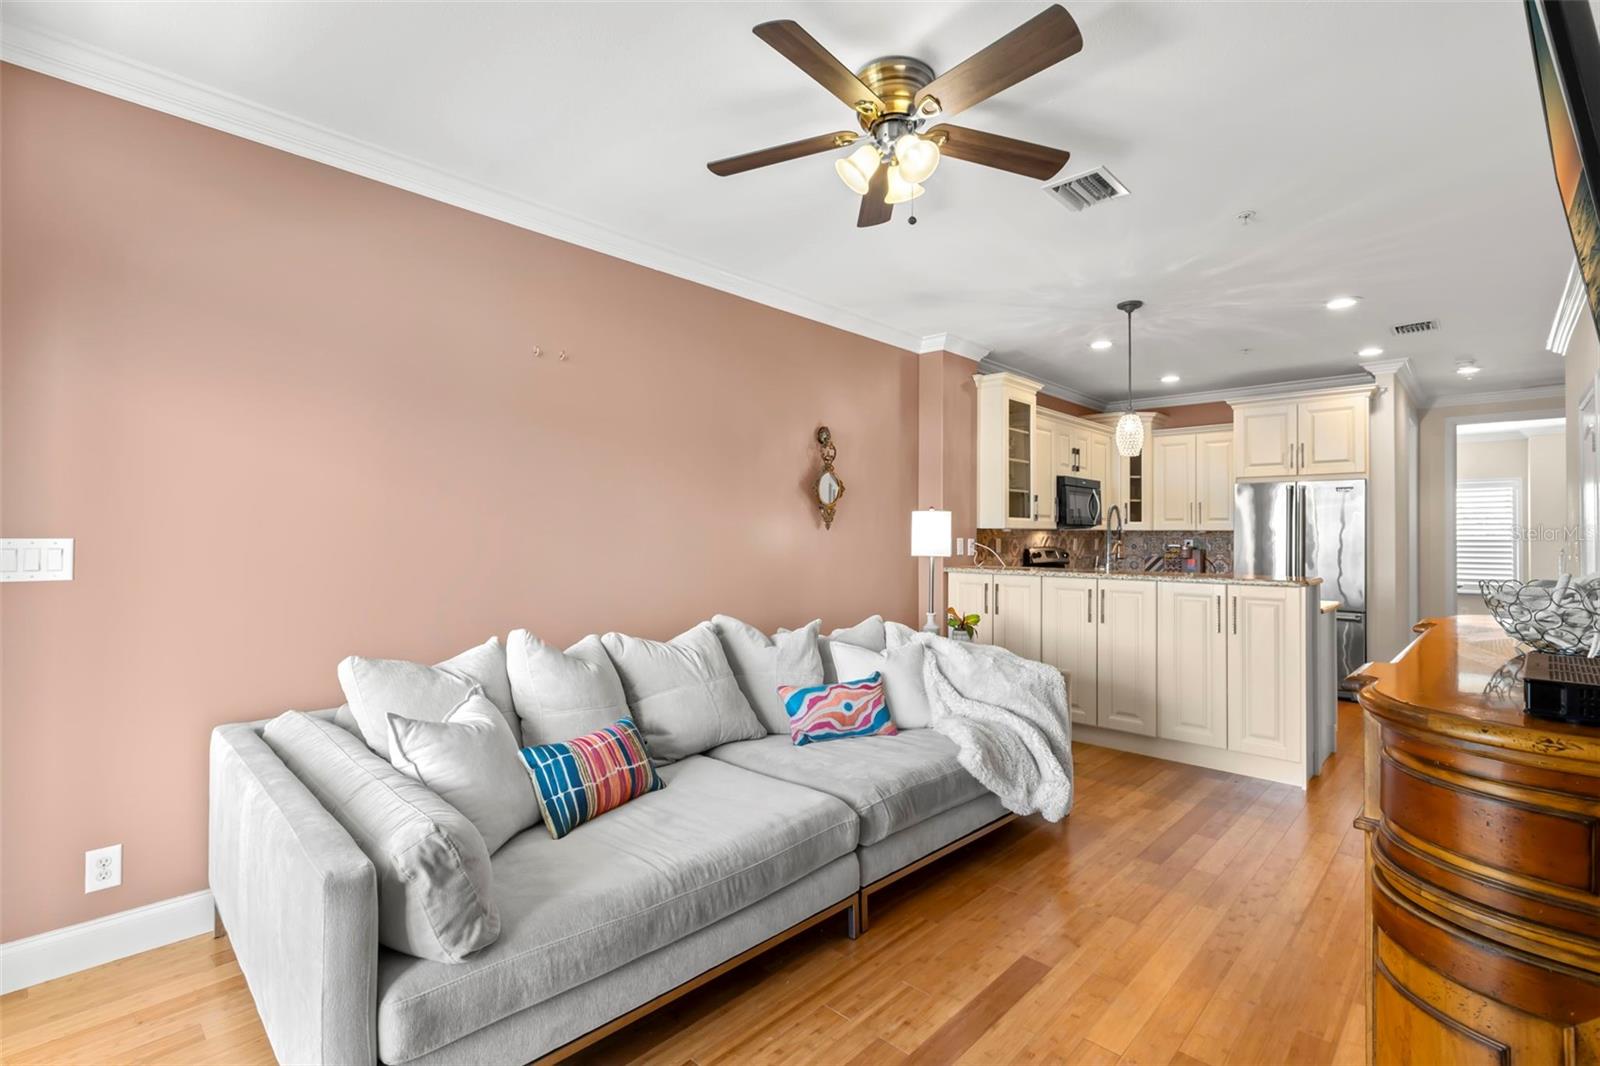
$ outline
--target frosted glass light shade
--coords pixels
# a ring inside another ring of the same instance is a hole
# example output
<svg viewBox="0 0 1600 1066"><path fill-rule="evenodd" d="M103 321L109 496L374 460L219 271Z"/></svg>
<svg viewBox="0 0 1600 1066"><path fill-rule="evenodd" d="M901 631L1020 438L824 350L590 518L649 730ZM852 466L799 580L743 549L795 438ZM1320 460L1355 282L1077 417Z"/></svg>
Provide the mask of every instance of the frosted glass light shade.
<svg viewBox="0 0 1600 1066"><path fill-rule="evenodd" d="M926 191L922 185L906 180L899 165L889 165L887 176L887 191L884 199L887 204L897 204L907 202L921 196Z"/></svg>
<svg viewBox="0 0 1600 1066"><path fill-rule="evenodd" d="M867 141L844 159L837 160L835 164L836 171L845 184L859 195L865 195L868 191L870 180L880 164L878 149L873 142Z"/></svg>
<svg viewBox="0 0 1600 1066"><path fill-rule="evenodd" d="M1143 420L1134 412L1127 412L1120 417L1115 428L1115 445L1120 456L1131 458L1141 454L1144 440Z"/></svg>
<svg viewBox="0 0 1600 1066"><path fill-rule="evenodd" d="M928 509L914 511L912 515L911 534L911 554L916 557L927 557L942 558L951 555L952 517L949 511Z"/></svg>
<svg viewBox="0 0 1600 1066"><path fill-rule="evenodd" d="M940 151L934 142L922 139L913 133L907 133L897 139L894 146L894 154L902 176L909 182L918 183L925 181L936 170L941 158Z"/></svg>

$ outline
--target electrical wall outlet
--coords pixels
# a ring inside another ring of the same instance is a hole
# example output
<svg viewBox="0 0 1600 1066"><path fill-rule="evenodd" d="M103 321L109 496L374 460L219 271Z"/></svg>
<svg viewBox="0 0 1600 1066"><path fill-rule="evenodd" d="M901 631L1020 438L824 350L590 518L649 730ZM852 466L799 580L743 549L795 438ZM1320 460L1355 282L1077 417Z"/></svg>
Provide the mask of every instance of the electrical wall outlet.
<svg viewBox="0 0 1600 1066"><path fill-rule="evenodd" d="M91 850L85 853L85 892L90 893L119 886L122 882L122 846L118 844Z"/></svg>

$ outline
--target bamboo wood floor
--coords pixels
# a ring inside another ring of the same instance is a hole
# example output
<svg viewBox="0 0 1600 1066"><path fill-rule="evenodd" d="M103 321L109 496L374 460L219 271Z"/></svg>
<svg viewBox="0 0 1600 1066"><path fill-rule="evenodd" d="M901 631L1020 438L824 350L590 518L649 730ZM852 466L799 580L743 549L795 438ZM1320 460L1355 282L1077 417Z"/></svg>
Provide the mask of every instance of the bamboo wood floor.
<svg viewBox="0 0 1600 1066"><path fill-rule="evenodd" d="M1362 835L1351 827L1361 801L1360 715L1341 703L1338 754L1308 792L1084 745L1075 747L1078 806L1062 825L1023 818L874 896L871 931L854 943L845 938L842 920L826 922L577 1055L576 1063L724 1064L1074 1063L1203 1064L1360 1064L1364 1056ZM227 941L206 935L0 998L0 1063L269 1063L273 1059Z"/></svg>

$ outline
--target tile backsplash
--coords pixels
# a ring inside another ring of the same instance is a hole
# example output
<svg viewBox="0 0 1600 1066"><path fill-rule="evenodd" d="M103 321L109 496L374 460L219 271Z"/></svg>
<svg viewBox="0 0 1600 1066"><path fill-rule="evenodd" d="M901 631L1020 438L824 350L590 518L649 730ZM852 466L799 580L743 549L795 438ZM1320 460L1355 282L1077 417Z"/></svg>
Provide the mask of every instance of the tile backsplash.
<svg viewBox="0 0 1600 1066"><path fill-rule="evenodd" d="M1196 547L1205 550L1205 572L1224 574L1232 572L1233 537L1231 531L1128 530L1123 535L1123 556L1112 565L1114 570L1131 572L1181 570L1181 546L1192 539ZM1024 547L1058 547L1068 552L1072 570L1091 570L1097 568L1104 555L1106 533L1099 531L1066 529L1017 531L978 529L977 541L997 553L1008 567L1020 565ZM985 560L992 561L987 552L979 551Z"/></svg>

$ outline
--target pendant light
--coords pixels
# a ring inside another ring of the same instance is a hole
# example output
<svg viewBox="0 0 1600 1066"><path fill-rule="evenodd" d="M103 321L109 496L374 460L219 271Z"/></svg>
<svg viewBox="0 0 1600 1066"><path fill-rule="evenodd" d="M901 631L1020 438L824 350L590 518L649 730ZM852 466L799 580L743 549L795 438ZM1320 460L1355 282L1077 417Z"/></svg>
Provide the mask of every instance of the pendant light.
<svg viewBox="0 0 1600 1066"><path fill-rule="evenodd" d="M1117 309L1126 313L1128 322L1128 410L1119 419L1115 428L1115 443L1119 454L1127 459L1141 455L1144 440L1143 422L1134 410L1131 385L1132 339L1131 325L1133 312L1142 307L1144 303L1138 299L1118 303Z"/></svg>

